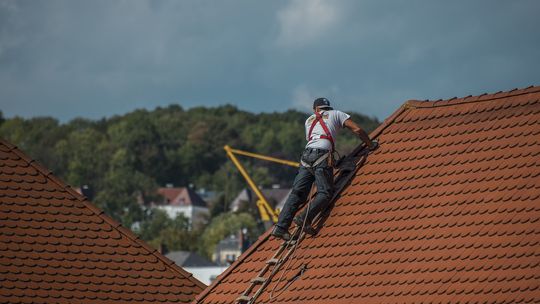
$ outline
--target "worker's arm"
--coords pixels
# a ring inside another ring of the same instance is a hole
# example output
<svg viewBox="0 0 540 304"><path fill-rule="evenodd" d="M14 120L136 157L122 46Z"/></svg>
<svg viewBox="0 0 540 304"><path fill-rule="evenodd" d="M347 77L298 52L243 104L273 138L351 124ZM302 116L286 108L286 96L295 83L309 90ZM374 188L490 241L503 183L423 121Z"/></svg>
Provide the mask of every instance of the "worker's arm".
<svg viewBox="0 0 540 304"><path fill-rule="evenodd" d="M344 126L347 128L357 135L368 147L371 151L372 150L376 148L376 144L370 139L368 134L358 125L351 119L350 118L346 120L345 119Z"/></svg>

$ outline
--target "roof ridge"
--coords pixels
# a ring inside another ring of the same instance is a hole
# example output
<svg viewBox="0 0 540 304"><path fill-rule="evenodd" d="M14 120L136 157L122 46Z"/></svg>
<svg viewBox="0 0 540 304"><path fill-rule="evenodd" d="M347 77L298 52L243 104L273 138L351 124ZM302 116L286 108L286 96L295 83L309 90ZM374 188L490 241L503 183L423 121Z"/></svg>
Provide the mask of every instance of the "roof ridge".
<svg viewBox="0 0 540 304"><path fill-rule="evenodd" d="M142 247L172 270L182 275L196 285L204 290L207 286L198 280L190 273L186 271L177 265L171 260L160 254L155 254L159 252L147 244L137 236L130 230L124 227L118 222L104 213L104 211L98 208L89 202L86 197L80 194L69 185L54 175L52 171L47 169L41 164L27 155L15 145L12 144L0 137L0 144L7 146L11 152L15 153L36 170L45 176L45 178L51 181L70 194L87 208L121 234Z"/></svg>
<svg viewBox="0 0 540 304"><path fill-rule="evenodd" d="M535 86L531 85L531 86L519 89L517 88L507 91L500 91L493 93L485 93L478 95L470 95L463 97L455 97L447 99L429 100L427 99L423 101L414 99L406 101L403 105L409 108L427 108L449 106L459 104L482 102L490 101L505 98L534 93L540 92L540 86Z"/></svg>

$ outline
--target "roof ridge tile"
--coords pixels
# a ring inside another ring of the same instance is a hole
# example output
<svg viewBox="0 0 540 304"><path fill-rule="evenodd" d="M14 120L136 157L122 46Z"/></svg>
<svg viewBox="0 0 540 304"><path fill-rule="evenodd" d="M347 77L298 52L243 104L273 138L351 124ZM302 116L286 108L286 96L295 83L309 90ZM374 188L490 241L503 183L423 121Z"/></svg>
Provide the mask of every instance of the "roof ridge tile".
<svg viewBox="0 0 540 304"><path fill-rule="evenodd" d="M441 106L445 106L466 103L481 102L494 100L499 99L540 92L540 86L531 86L521 89L517 89L515 88L509 91L501 91L494 93L489 94L487 93L483 93L479 95L474 96L470 95L460 98L453 98L444 100L440 99L433 101L427 100L423 101L415 100L411 100L407 101L407 107L412 108L425 108ZM471 99L473 100L466 100Z"/></svg>

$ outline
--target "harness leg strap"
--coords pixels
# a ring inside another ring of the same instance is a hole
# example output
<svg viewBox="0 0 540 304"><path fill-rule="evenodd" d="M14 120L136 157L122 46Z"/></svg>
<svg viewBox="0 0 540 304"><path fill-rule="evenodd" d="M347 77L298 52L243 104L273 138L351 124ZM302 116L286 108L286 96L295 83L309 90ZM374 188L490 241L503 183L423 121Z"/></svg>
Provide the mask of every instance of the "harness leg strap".
<svg viewBox="0 0 540 304"><path fill-rule="evenodd" d="M305 162L301 159L301 165L309 169L314 168L321 163L330 156L331 152L328 152L326 153L320 157L312 164L311 165Z"/></svg>

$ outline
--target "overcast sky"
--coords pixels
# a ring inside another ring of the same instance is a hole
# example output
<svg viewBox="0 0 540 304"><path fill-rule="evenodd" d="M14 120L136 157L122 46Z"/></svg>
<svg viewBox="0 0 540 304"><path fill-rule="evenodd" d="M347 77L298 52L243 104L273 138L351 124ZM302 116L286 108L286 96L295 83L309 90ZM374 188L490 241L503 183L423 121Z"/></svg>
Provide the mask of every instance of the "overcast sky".
<svg viewBox="0 0 540 304"><path fill-rule="evenodd" d="M279 111L291 108L308 110L314 97L327 96L338 109L357 111L383 119L408 99L434 99L479 94L540 84L540 1L532 0L441 1L429 0L422 1L294 0L289 1L121 0L83 1L69 0L49 1L0 0L0 109L8 118L17 115L28 117L49 115L65 121L78 116L96 118L124 113L142 107L150 109L176 102L187 108L200 105L211 106L229 103L250 111Z"/></svg>

